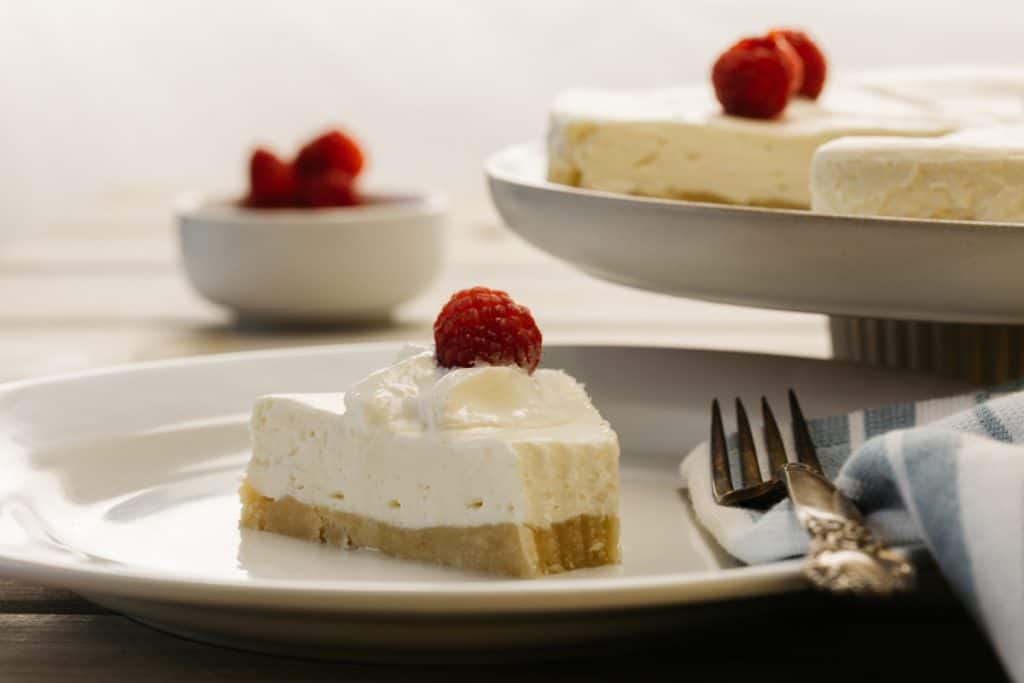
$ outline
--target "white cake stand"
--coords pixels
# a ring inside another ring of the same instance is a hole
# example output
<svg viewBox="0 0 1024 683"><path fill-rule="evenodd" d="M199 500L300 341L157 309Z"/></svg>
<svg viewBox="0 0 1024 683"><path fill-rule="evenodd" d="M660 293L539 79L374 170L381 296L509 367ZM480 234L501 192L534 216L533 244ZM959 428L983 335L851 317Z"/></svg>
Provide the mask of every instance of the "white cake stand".
<svg viewBox="0 0 1024 683"><path fill-rule="evenodd" d="M836 358L937 373L979 383L997 383L1024 375L1024 228L1010 224L823 215L804 211L754 208L636 197L562 186L546 181L544 147L535 143L506 148L487 161L486 170L494 203L510 228L531 243L597 277L627 285L678 296L748 306L829 314Z"/></svg>

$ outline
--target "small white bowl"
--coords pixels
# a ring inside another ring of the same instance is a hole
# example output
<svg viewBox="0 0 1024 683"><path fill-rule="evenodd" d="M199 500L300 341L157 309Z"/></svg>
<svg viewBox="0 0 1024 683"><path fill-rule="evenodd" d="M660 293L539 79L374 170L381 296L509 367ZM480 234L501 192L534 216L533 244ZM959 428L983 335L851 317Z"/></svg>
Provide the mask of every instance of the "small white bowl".
<svg viewBox="0 0 1024 683"><path fill-rule="evenodd" d="M396 305L417 295L440 270L447 200L439 193L408 194L367 194L363 206L317 209L250 209L228 200L184 199L177 212L180 242L185 269L192 284L205 298L234 310L243 319L267 322L316 323L361 322L384 319Z"/></svg>

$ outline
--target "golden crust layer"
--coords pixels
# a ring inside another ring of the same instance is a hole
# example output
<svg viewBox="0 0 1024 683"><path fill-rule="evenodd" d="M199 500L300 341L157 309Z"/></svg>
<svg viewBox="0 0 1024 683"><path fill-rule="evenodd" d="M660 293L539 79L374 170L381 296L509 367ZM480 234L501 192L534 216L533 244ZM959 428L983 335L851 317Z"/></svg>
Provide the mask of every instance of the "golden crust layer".
<svg viewBox="0 0 1024 683"><path fill-rule="evenodd" d="M431 527L410 529L394 526L358 515L312 506L287 496L279 499L265 498L244 482L239 491L242 502L240 526L345 547L371 547L396 557L519 577L534 577L582 568L621 562L619 546L619 521L617 517L584 515L544 528L509 523L464 527Z"/></svg>

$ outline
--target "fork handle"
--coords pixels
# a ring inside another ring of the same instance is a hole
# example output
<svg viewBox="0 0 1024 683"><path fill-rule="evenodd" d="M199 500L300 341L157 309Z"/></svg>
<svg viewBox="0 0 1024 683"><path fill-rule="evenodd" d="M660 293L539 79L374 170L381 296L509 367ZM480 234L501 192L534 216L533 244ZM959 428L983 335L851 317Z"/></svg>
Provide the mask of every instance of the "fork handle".
<svg viewBox="0 0 1024 683"><path fill-rule="evenodd" d="M879 542L865 525L861 516L851 502L827 479L815 470L801 463L787 463L783 468L783 477L798 520L810 536L809 552L804 565L804 574L817 587L839 593L886 595L908 589L914 584L915 572L913 566Z"/></svg>

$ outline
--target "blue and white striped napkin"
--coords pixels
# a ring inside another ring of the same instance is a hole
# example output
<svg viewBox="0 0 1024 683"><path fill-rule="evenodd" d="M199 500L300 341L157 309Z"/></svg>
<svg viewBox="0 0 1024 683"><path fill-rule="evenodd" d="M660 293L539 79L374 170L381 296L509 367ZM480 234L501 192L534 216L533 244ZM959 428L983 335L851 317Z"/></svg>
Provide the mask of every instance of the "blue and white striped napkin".
<svg viewBox="0 0 1024 683"><path fill-rule="evenodd" d="M988 392L861 411L847 415L808 421L825 472L856 504L877 536L891 544L923 542L930 550L945 577L983 625L1013 679L1024 681L1024 395L1019 384ZM756 564L802 555L807 550L807 536L796 520L788 499L765 512L719 506L712 499L708 445L704 442L686 457L680 467L699 520L728 552L746 563ZM788 429L782 428L789 452L794 452ZM728 438L732 458L736 458L734 434ZM757 443L760 456L766 453L762 442Z"/></svg>

